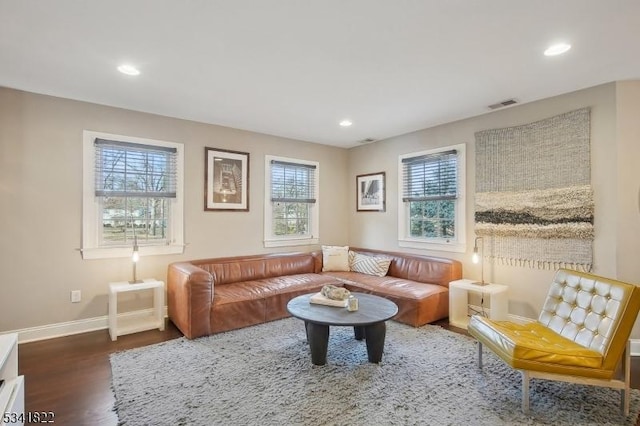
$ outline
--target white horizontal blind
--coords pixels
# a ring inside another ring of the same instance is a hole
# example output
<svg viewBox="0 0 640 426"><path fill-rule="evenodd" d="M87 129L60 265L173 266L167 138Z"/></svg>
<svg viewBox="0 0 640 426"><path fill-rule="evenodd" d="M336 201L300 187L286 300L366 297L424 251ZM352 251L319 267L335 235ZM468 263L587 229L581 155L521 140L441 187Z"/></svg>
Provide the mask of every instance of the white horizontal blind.
<svg viewBox="0 0 640 426"><path fill-rule="evenodd" d="M315 177L316 165L311 165L298 163L294 163L272 160L271 163L271 202L298 203L308 203L312 204L316 202L315 185Z"/></svg>
<svg viewBox="0 0 640 426"><path fill-rule="evenodd" d="M451 200L458 198L458 190L457 186L458 176L458 171L457 150L451 150L438 153L424 155L402 159L403 181L403 202L422 201Z"/></svg>
<svg viewBox="0 0 640 426"><path fill-rule="evenodd" d="M96 138L94 143L96 156L95 161L95 195L101 197L141 197L176 198L177 166L177 152L176 148L140 144Z"/></svg>

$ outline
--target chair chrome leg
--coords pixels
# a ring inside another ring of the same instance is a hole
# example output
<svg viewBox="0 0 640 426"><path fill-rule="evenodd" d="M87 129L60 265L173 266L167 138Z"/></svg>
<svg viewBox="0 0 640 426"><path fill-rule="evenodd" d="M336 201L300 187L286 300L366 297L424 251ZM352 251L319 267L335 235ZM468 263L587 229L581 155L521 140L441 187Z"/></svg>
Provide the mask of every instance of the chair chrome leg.
<svg viewBox="0 0 640 426"><path fill-rule="evenodd" d="M483 368L482 351L482 343L478 341L478 363L479 369L481 369Z"/></svg>
<svg viewBox="0 0 640 426"><path fill-rule="evenodd" d="M529 373L526 371L521 371L522 379L522 410L524 414L528 414L529 412Z"/></svg>
<svg viewBox="0 0 640 426"><path fill-rule="evenodd" d="M628 340L622 358L622 369L624 376L624 382L625 386L624 389L621 389L621 412L625 417L629 415L630 405L630 365L631 361L630 356L630 340Z"/></svg>

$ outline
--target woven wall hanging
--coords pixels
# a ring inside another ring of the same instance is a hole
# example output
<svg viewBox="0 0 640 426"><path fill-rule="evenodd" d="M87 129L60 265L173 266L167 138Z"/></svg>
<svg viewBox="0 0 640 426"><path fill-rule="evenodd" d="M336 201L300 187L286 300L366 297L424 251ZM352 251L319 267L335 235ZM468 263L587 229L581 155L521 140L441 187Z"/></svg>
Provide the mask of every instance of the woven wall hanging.
<svg viewBox="0 0 640 426"><path fill-rule="evenodd" d="M475 232L484 238L485 256L504 264L532 267L542 269L556 269L560 267L590 271L593 263L593 218L594 206L590 175L590 109L584 108L525 125L476 132L476 197Z"/></svg>

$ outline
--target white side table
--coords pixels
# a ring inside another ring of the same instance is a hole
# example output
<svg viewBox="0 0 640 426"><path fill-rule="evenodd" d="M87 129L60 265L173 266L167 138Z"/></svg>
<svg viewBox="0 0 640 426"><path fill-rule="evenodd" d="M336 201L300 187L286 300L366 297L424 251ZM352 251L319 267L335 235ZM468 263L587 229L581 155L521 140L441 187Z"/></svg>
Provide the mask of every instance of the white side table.
<svg viewBox="0 0 640 426"><path fill-rule="evenodd" d="M117 340L118 336L156 328L160 330L164 330L164 282L153 279L146 279L139 283L131 284L127 281L109 283L109 330L110 336L113 341ZM119 293L138 291L143 290L153 290L153 314L144 319L137 316L118 318L118 311L117 306Z"/></svg>
<svg viewBox="0 0 640 426"><path fill-rule="evenodd" d="M490 310L489 318L495 320L508 320L508 286L497 284L488 284L484 286L477 285L472 283L477 281L466 279L452 281L449 285L449 323L456 327L467 329L469 321L468 310L468 293L471 292L489 296Z"/></svg>

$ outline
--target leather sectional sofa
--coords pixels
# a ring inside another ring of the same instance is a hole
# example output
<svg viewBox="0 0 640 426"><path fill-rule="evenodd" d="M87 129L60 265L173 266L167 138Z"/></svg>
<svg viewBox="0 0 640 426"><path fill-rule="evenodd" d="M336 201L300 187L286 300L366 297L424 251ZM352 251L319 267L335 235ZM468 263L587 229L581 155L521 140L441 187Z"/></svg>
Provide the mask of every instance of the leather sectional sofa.
<svg viewBox="0 0 640 426"><path fill-rule="evenodd" d="M167 287L169 319L190 339L288 317L286 306L289 300L299 295L319 291L326 284L342 285L351 291L374 294L393 300L400 308L395 320L415 326L420 326L448 316L448 283L462 277L461 263L455 260L372 250L350 248L357 253L391 259L387 275L381 277L351 271L335 272L323 272L323 251L304 253L286 253L207 259L173 263L169 265Z"/></svg>

